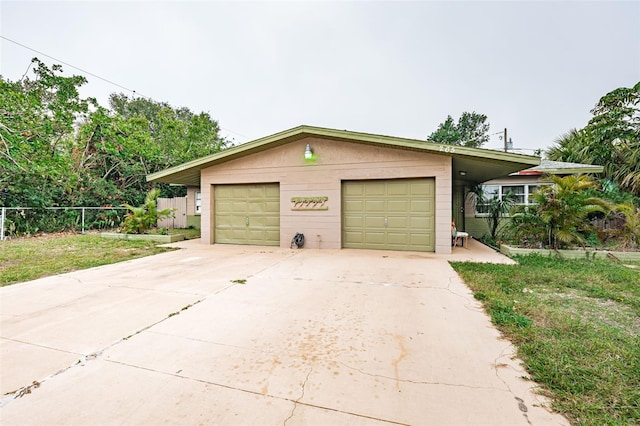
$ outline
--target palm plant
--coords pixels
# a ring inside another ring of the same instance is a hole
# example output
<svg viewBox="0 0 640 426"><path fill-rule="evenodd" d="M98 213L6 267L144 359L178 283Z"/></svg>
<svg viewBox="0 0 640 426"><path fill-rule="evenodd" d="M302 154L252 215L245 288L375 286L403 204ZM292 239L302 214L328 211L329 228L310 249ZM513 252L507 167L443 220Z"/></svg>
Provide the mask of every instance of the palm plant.
<svg viewBox="0 0 640 426"><path fill-rule="evenodd" d="M127 208L129 212L125 217L124 221L121 225L122 232L130 234L142 234L157 226L157 221L169 217L173 214L173 209L165 209L158 211L156 202L160 193L160 189L154 188L147 193L144 204L138 207L135 207L128 204L121 205Z"/></svg>
<svg viewBox="0 0 640 426"><path fill-rule="evenodd" d="M624 248L636 248L640 247L640 209L631 203L623 203L615 206L615 210L623 215L625 219L625 222L623 226L619 231L617 236L620 240L620 245Z"/></svg>
<svg viewBox="0 0 640 426"><path fill-rule="evenodd" d="M585 242L585 235L592 227L586 217L591 213L596 212L606 212L610 211L610 204L598 197L590 195L586 190L597 187L596 183L586 175L571 175L566 177L550 176L553 185L545 185L533 194L533 199L536 204L536 219L546 228L549 246L553 248L559 248L576 244L584 246Z"/></svg>

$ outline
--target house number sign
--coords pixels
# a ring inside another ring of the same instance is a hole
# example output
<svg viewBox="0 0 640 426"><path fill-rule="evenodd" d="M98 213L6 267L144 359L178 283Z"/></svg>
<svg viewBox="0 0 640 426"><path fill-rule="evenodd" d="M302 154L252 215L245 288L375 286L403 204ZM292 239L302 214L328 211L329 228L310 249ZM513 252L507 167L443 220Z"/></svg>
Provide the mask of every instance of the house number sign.
<svg viewBox="0 0 640 426"><path fill-rule="evenodd" d="M315 197L291 197L291 210L328 210L327 202L328 200L328 196L319 196Z"/></svg>

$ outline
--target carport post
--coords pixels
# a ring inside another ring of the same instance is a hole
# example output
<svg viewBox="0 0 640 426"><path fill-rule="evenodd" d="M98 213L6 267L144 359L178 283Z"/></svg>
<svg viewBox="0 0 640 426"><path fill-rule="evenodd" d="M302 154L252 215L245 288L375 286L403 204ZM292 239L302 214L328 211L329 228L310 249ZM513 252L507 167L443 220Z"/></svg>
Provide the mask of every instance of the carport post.
<svg viewBox="0 0 640 426"><path fill-rule="evenodd" d="M4 240L4 226L6 214L6 208L4 207L1 208L0 221L0 240Z"/></svg>

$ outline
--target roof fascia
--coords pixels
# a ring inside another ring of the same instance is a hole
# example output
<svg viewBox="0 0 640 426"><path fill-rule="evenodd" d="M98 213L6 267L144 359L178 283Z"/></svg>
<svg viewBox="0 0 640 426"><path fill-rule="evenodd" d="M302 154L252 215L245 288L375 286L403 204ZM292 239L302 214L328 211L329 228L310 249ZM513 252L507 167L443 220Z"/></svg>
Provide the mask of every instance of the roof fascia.
<svg viewBox="0 0 640 426"><path fill-rule="evenodd" d="M203 168L275 147L307 136L321 137L338 140L426 152L453 157L468 157L484 159L495 161L503 161L535 166L540 164L540 158L534 156L476 148L443 144L420 140L325 128L302 125L297 127L232 147L216 153L147 175L147 182L156 181L168 177L173 174L196 168Z"/></svg>

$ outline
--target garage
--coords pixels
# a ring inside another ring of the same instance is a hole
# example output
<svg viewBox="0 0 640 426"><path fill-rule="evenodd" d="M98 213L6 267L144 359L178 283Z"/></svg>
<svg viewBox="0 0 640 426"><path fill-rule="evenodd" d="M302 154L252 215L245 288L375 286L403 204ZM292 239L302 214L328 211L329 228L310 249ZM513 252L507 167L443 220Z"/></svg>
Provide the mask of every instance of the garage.
<svg viewBox="0 0 640 426"><path fill-rule="evenodd" d="M342 181L342 240L344 248L379 249L435 252L435 183L433 178Z"/></svg>
<svg viewBox="0 0 640 426"><path fill-rule="evenodd" d="M148 181L185 185L189 194L200 192L200 212L201 239L204 244L224 243L279 246L286 249L297 232L305 235L304 249L329 249L356 248L451 253L451 221L457 219L462 207L459 202L472 185L540 164L540 158L520 154L441 144L420 140L303 125L235 146L199 159L149 175ZM464 221L458 220L460 230L464 230Z"/></svg>
<svg viewBox="0 0 640 426"><path fill-rule="evenodd" d="M246 184L214 185L214 243L275 246L280 246L280 191L278 183L261 183L259 184Z"/></svg>

